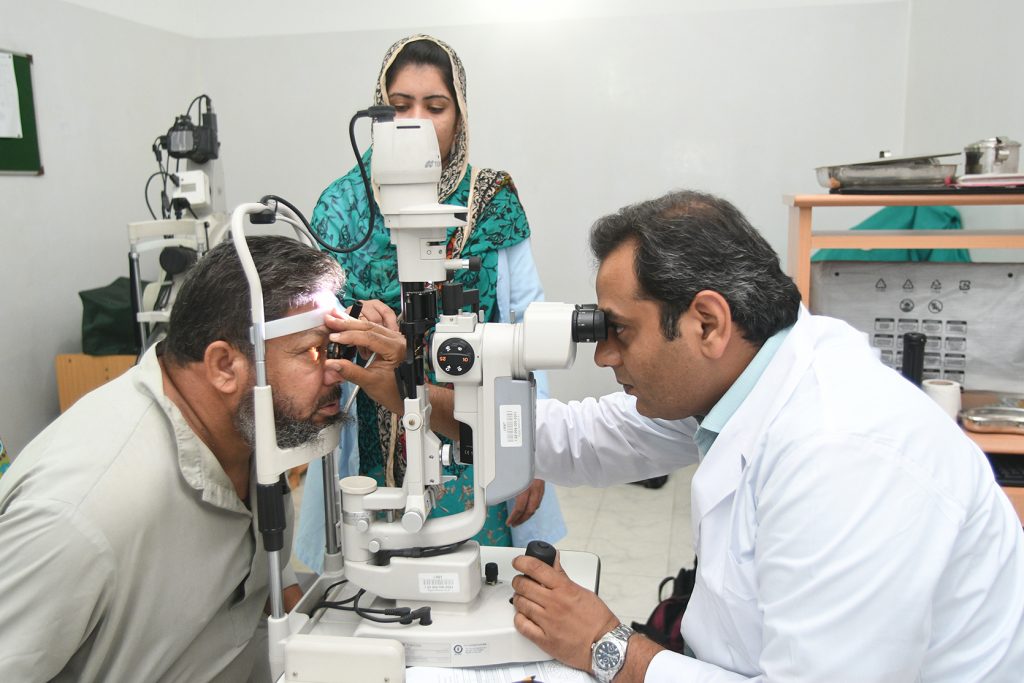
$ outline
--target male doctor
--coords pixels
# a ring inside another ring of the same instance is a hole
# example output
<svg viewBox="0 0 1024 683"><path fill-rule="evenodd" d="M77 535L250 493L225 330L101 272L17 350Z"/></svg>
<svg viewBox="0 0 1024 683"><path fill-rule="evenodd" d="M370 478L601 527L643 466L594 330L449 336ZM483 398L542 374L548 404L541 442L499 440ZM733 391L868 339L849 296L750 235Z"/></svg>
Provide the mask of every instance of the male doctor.
<svg viewBox="0 0 1024 683"><path fill-rule="evenodd" d="M559 484L603 486L659 475L699 460L692 486L694 536L699 563L696 584L681 630L693 657L667 651L623 626L597 596L573 583L562 570L523 555L513 565L524 575L514 579L517 629L553 656L606 682L731 681L1019 681L1024 670L1024 535L983 454L928 397L875 359L863 335L839 320L810 315L770 246L735 208L724 200L693 192L679 192L624 208L594 224L590 245L600 264L597 280L598 305L610 319L609 339L598 344L595 362L611 368L626 392L567 404L547 400L538 406L537 476ZM450 431L450 393L434 388L432 426ZM343 367L341 373L382 393L387 383L357 368Z"/></svg>

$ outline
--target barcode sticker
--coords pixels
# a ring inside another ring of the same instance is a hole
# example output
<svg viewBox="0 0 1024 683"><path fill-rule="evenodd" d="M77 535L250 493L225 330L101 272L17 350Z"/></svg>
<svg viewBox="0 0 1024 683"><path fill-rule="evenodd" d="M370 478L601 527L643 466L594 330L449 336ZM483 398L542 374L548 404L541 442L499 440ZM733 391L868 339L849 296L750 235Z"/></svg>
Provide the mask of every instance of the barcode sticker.
<svg viewBox="0 0 1024 683"><path fill-rule="evenodd" d="M458 593L460 589L459 575L455 573L437 573L433 574L425 573L420 573L418 576L421 593L430 594L439 594Z"/></svg>
<svg viewBox="0 0 1024 683"><path fill-rule="evenodd" d="M522 422L522 406L517 404L511 405L503 405L499 405L499 416L500 446L504 448L515 447L522 447L523 443Z"/></svg>

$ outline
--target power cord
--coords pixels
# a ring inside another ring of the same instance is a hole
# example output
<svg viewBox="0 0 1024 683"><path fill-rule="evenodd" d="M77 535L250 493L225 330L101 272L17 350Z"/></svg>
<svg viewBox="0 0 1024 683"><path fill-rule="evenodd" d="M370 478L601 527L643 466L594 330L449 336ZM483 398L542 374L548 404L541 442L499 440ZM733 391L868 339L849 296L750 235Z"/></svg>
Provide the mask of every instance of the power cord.
<svg viewBox="0 0 1024 683"><path fill-rule="evenodd" d="M303 217L302 220L317 243L324 249L331 252L341 254L351 253L363 247L369 240L372 235L378 209L372 191L370 180L356 141L354 129L358 119L365 117L373 119L393 120L395 112L394 108L386 105L380 105L356 112L350 120L349 127L350 142L356 158L367 199L369 212L367 230L363 237L356 244L349 247L343 247L331 245L325 242ZM293 206L279 198L273 197L277 199L294 210Z"/></svg>
<svg viewBox="0 0 1024 683"><path fill-rule="evenodd" d="M458 542L442 546L424 547L418 547L394 550L380 550L377 554L378 564L387 565L392 557L419 558L424 558L433 557L446 554L453 552L463 545L467 541L463 540Z"/></svg>
<svg viewBox="0 0 1024 683"><path fill-rule="evenodd" d="M397 623L410 626L414 621L418 621L420 625L426 626L431 624L430 607L425 606L414 609L406 607L381 609L362 607L358 604L360 599L367 591L361 588L356 594L343 600L337 601L322 600L312 608L311 616L321 609L333 609L341 611L352 611L362 618L377 623ZM348 580L344 579L328 586L324 594L328 595L334 588L346 584Z"/></svg>

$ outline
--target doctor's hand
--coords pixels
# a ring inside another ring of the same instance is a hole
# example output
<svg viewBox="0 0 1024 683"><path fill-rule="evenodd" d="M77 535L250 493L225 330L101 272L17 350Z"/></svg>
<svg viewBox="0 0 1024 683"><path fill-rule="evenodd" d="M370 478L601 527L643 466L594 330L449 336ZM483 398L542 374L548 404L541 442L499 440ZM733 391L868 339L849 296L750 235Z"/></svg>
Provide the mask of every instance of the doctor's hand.
<svg viewBox="0 0 1024 683"><path fill-rule="evenodd" d="M591 668L591 645L621 622L594 593L571 581L560 566L560 556L556 556L554 568L549 566L539 559L523 555L513 561L513 567L524 575L514 577L512 583L515 593L513 603L516 611L514 622L516 629L546 652L567 665L589 672Z"/></svg>
<svg viewBox="0 0 1024 683"><path fill-rule="evenodd" d="M513 527L517 526L525 522L531 518L539 507L542 501L545 491L545 482L540 479L534 479L528 488L522 492L516 497L514 506L508 516L507 522L508 526Z"/></svg>
<svg viewBox="0 0 1024 683"><path fill-rule="evenodd" d="M379 300L374 299L370 300L360 300L361 308L356 317L361 320L365 320L376 324L397 332L399 329L396 313L386 304ZM348 311L351 313L351 306Z"/></svg>
<svg viewBox="0 0 1024 683"><path fill-rule="evenodd" d="M395 378L394 369L406 356L406 340L399 332L366 320L345 319L329 313L325 318L325 323L330 332L329 341L357 347L362 351L377 353L377 359L367 369L345 359L328 359L325 366L328 382L350 381L359 386L370 398L398 414L402 413L402 403Z"/></svg>

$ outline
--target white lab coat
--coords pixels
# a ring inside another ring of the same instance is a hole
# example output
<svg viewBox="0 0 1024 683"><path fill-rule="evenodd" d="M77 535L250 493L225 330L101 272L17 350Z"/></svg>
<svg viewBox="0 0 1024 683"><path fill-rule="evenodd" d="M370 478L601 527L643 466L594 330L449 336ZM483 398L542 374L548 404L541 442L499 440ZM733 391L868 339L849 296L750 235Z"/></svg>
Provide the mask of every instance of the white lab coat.
<svg viewBox="0 0 1024 683"><path fill-rule="evenodd" d="M1014 510L996 485L985 457L925 395L875 359L862 335L842 322L801 312L800 319L697 469L692 486L692 516L700 570L681 630L697 659L662 651L650 664L645 683L733 681L957 681L1024 681L1024 537ZM641 419L630 396L619 394L567 405L547 401L538 412L538 476L557 483L603 485L653 476L695 460L692 420L672 422Z"/></svg>

